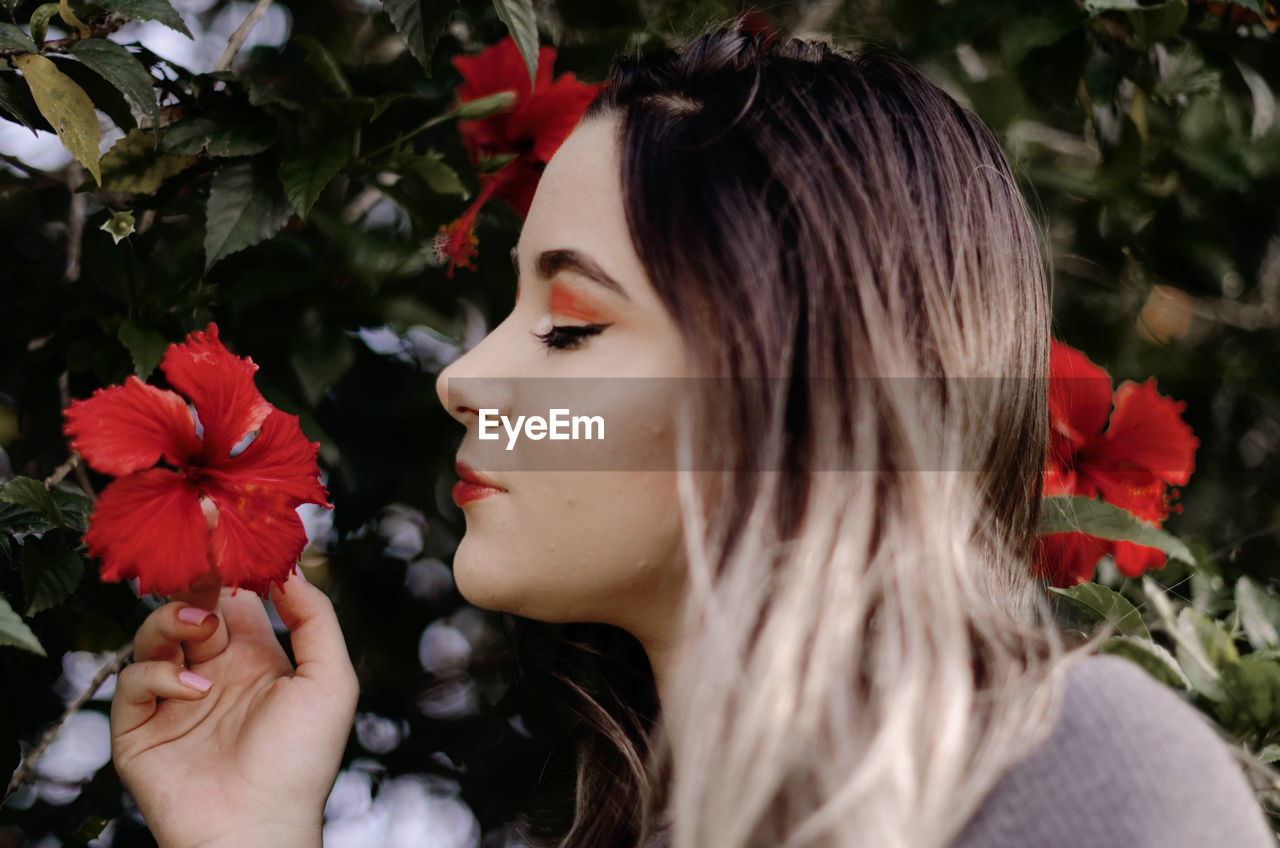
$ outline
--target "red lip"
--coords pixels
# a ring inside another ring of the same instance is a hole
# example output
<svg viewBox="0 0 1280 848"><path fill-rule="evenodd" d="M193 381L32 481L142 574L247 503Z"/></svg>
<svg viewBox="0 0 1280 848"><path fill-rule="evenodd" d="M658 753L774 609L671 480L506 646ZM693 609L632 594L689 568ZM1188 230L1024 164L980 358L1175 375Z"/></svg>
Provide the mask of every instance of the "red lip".
<svg viewBox="0 0 1280 848"><path fill-rule="evenodd" d="M452 495L455 504L460 507L489 495L506 492L506 490L476 473L472 468L461 461L457 461L454 468L461 479L453 486Z"/></svg>

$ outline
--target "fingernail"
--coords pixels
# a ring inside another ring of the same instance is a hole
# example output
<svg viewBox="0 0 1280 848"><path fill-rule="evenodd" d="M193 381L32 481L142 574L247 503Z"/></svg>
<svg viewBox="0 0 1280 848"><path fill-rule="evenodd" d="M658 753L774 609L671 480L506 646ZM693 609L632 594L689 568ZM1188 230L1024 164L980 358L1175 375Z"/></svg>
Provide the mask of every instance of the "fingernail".
<svg viewBox="0 0 1280 848"><path fill-rule="evenodd" d="M184 622L194 625L198 625L204 622L211 613L207 610L202 609L194 606L188 606L183 608L177 613L177 617Z"/></svg>
<svg viewBox="0 0 1280 848"><path fill-rule="evenodd" d="M183 670L179 675L179 679L183 684L203 693L209 690L213 684L212 681L198 674L188 670Z"/></svg>

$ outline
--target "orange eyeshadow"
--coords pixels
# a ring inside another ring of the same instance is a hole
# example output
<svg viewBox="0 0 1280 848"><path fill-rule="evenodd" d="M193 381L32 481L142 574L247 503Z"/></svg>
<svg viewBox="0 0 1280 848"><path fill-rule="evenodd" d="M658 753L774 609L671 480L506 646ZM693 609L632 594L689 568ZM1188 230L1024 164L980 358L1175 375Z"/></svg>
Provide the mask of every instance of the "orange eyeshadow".
<svg viewBox="0 0 1280 848"><path fill-rule="evenodd" d="M585 299L563 284L553 283L550 292L550 308L553 313L566 317L578 319L591 323L600 323L602 319L600 313L590 306Z"/></svg>

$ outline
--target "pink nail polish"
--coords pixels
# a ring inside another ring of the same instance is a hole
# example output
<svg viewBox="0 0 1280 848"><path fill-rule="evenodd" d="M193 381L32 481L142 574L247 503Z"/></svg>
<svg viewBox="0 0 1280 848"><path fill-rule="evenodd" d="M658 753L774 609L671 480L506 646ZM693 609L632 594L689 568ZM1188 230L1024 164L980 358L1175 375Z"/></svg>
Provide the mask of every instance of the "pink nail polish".
<svg viewBox="0 0 1280 848"><path fill-rule="evenodd" d="M178 611L177 616L181 621L195 625L201 624L211 613L207 610L192 606L187 606Z"/></svg>
<svg viewBox="0 0 1280 848"><path fill-rule="evenodd" d="M200 692L207 692L212 686L214 682L190 670L182 670L179 675L179 679L183 684L192 688Z"/></svg>

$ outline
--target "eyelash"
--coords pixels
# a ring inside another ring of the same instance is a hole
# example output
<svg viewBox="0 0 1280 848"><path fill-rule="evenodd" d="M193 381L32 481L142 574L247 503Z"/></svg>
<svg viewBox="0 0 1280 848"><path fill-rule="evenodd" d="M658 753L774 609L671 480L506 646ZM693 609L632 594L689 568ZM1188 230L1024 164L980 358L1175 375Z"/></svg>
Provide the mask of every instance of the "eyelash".
<svg viewBox="0 0 1280 848"><path fill-rule="evenodd" d="M551 349L574 349L578 347L589 337L597 335L610 325L606 324L552 326L550 330L544 333L533 333L545 346Z"/></svg>

